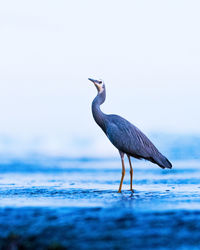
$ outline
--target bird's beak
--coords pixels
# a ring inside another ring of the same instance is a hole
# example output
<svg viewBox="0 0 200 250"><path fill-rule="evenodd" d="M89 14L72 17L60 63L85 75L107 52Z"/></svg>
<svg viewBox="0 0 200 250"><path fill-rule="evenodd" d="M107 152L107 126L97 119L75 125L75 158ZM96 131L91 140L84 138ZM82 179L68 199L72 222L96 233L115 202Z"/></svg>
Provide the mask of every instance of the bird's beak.
<svg viewBox="0 0 200 250"><path fill-rule="evenodd" d="M89 80L94 83L94 84L97 89L98 93L103 91L103 89L98 80L93 80L95 79L88 78L88 80Z"/></svg>
<svg viewBox="0 0 200 250"><path fill-rule="evenodd" d="M96 83L98 83L98 81L90 78L87 79L91 81L95 84Z"/></svg>

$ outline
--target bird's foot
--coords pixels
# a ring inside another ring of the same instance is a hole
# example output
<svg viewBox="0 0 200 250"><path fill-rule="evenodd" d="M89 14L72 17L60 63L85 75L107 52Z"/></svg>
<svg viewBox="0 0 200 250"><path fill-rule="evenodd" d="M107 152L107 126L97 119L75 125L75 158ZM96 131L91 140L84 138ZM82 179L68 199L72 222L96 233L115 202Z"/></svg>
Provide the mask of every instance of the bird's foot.
<svg viewBox="0 0 200 250"><path fill-rule="evenodd" d="M117 193L121 193L121 189L120 191L119 189Z"/></svg>
<svg viewBox="0 0 200 250"><path fill-rule="evenodd" d="M134 194L134 189L131 189L128 191L132 191Z"/></svg>

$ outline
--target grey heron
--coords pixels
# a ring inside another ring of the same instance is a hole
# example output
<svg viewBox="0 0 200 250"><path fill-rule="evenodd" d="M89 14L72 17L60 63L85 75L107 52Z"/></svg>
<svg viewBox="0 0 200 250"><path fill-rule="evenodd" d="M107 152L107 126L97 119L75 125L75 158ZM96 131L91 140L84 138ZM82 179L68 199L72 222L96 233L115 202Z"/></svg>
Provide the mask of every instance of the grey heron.
<svg viewBox="0 0 200 250"><path fill-rule="evenodd" d="M118 192L120 193L122 188L123 181L125 174L124 154L126 154L128 158L130 166L130 190L133 191L132 183L133 179L133 170L130 156L138 159L144 159L156 164L162 168L167 168L171 169L172 165L168 159L160 153L158 149L154 145L147 137L144 133L143 133L135 126L125 119L117 115L112 114L108 115L103 113L100 108L100 105L103 104L106 98L106 91L104 82L101 80L96 80L89 78L88 79L93 82L98 92L92 103L92 112L94 119L104 132L113 145L118 149L120 154L122 165L122 174Z"/></svg>

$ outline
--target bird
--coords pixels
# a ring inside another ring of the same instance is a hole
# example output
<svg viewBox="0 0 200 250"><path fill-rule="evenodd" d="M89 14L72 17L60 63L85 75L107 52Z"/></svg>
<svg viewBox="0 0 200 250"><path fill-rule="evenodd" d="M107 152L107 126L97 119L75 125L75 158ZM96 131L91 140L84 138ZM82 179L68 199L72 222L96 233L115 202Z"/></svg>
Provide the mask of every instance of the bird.
<svg viewBox="0 0 200 250"><path fill-rule="evenodd" d="M110 141L118 150L121 158L122 170L121 180L119 186L118 193L121 193L122 187L123 182L125 174L125 170L124 155L127 155L130 167L130 191L134 192L132 183L133 181L133 170L131 161L131 157L138 159L142 159L147 160L157 165L163 169L167 168L169 169L173 168L171 162L163 155L159 151L143 132L141 132L138 128L128 121L122 117L117 115L111 114L106 114L101 111L100 106L105 102L106 98L106 91L105 84L103 80L96 80L91 78L87 78L94 84L97 90L97 95L94 99L92 103L92 112L94 120L103 131L106 135Z"/></svg>

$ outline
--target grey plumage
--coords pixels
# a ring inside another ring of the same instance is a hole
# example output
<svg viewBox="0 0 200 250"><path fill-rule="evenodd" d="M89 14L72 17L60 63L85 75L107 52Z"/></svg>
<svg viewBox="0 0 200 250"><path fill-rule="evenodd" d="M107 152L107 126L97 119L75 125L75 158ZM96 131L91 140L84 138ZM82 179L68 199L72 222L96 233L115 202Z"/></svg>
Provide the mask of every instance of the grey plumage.
<svg viewBox="0 0 200 250"><path fill-rule="evenodd" d="M122 154L126 154L135 158L148 160L156 164L162 168L172 168L172 165L166 157L162 155L149 139L135 126L125 119L117 115L107 115L102 112L99 106L104 102L106 98L106 94L105 85L102 81L94 80L89 78L95 85L97 87L98 93L92 104L92 110L93 116L97 124L100 126L111 142Z"/></svg>
<svg viewBox="0 0 200 250"><path fill-rule="evenodd" d="M106 126L106 132L107 136L114 146L120 150L121 151L129 155L138 159L143 159L148 160L158 165L162 168L171 168L172 166L165 156L163 156L153 144L139 129L129 122L123 118L119 116L115 115L108 115L105 120Z"/></svg>

